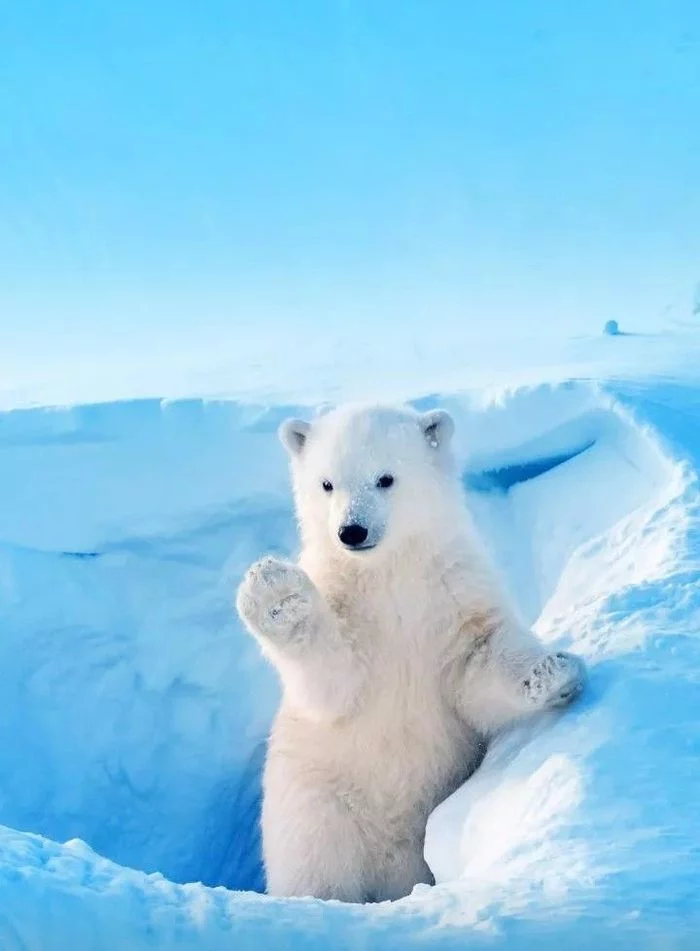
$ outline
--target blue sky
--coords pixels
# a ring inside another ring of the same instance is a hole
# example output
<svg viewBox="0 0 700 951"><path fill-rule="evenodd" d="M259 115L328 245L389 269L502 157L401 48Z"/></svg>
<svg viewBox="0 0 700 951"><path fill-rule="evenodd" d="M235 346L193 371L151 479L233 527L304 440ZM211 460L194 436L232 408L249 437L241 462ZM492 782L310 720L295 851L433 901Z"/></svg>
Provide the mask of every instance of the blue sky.
<svg viewBox="0 0 700 951"><path fill-rule="evenodd" d="M417 340L459 328L475 337L536 334L552 326L561 335L594 333L612 316L631 329L652 329L668 322L668 305L688 308L700 273L700 4L695 0L566 3L519 0L479 3L466 0L272 0L227 2L0 0L0 374L10 381L74 371L84 365L111 372L130 364L182 366L243 352L261 338L305 343L313 334L337 337L408 334Z"/></svg>

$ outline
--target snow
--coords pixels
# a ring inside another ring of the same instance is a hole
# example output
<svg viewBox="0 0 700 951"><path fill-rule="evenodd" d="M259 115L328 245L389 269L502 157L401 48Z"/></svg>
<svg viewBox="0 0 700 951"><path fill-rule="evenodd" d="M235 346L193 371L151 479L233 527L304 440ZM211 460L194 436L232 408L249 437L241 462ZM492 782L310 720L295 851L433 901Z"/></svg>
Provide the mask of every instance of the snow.
<svg viewBox="0 0 700 951"><path fill-rule="evenodd" d="M696 478L700 463L700 347L696 338L581 341L564 353L512 353L490 368L472 352L426 350L412 362L388 361L381 376L368 366L362 382L340 364L332 387L319 375L299 373L275 393L231 388L214 398L176 395L54 406L5 394L0 423L0 949L259 948L396 947L695 948L700 919L696 898L700 869L700 640L700 508ZM431 815L425 852L438 883L394 904L358 906L264 897L256 822L263 740L277 701L277 683L233 615L233 590L244 568L263 551L293 552L296 540L284 455L273 434L285 415L305 415L304 403L361 395L413 399L419 407L445 405L457 417L457 453L477 523L523 616L546 642L581 652L591 668L589 691L576 707L508 732L495 742L476 775Z"/></svg>

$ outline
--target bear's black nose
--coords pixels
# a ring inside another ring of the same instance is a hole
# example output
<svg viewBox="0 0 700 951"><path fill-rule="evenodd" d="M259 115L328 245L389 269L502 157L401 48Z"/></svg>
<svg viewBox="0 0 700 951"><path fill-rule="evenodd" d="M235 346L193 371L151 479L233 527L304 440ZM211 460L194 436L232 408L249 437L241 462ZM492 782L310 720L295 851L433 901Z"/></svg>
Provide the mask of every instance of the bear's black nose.
<svg viewBox="0 0 700 951"><path fill-rule="evenodd" d="M338 533L340 541L348 547L354 548L360 546L366 541L368 534L368 530L360 524L354 523L342 526Z"/></svg>

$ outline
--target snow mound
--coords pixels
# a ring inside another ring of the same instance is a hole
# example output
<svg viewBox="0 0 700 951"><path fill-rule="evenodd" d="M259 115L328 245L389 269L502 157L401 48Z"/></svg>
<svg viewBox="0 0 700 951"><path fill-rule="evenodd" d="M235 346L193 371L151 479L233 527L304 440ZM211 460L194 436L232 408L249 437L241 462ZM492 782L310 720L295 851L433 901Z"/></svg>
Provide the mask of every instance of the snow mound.
<svg viewBox="0 0 700 951"><path fill-rule="evenodd" d="M476 775L435 811L429 823L425 853L439 883L392 905L350 906L310 901L279 901L264 897L257 830L260 768L265 734L277 702L277 682L233 616L232 593L244 568L263 551L293 552L296 542L285 462L274 433L284 415L305 413L300 406L263 407L231 401L144 400L60 409L29 409L0 413L0 723L0 948L256 948L267 939L280 948L423 946L591 947L694 946L699 917L693 897L700 872L698 790L700 682L697 467L700 460L697 389L686 380L650 379L643 383L566 383L419 399L417 406L446 405L458 419L458 457L478 524L523 614L545 641L579 650L591 664L591 689L578 707L513 730L496 741Z"/></svg>

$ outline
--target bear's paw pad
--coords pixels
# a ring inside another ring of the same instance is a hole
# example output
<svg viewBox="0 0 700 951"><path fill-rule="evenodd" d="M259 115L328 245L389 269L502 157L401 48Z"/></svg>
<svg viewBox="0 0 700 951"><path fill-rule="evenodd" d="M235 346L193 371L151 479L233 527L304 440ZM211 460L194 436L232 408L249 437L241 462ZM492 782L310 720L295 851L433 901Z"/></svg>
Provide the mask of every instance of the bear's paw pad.
<svg viewBox="0 0 700 951"><path fill-rule="evenodd" d="M559 652L546 656L536 663L522 684L526 696L533 705L544 708L566 706L582 692L585 682L585 667L582 661L574 655L564 652Z"/></svg>
<svg viewBox="0 0 700 951"><path fill-rule="evenodd" d="M313 603L313 588L306 574L295 565L268 556L254 564L247 573L239 589L237 600L238 609L242 617L259 632L269 637L287 637L300 634L311 612Z"/></svg>

